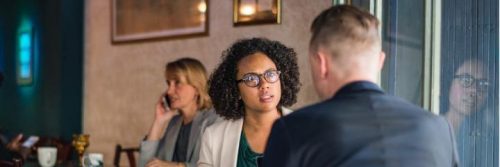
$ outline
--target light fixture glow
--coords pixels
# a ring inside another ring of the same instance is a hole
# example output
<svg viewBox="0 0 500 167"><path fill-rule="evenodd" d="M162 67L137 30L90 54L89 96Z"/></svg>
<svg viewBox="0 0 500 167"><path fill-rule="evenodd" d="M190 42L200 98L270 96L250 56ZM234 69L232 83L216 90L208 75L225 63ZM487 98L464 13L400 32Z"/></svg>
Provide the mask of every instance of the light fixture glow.
<svg viewBox="0 0 500 167"><path fill-rule="evenodd" d="M254 5L243 5L240 10L240 12L242 15L249 16L255 14L256 10Z"/></svg>
<svg viewBox="0 0 500 167"><path fill-rule="evenodd" d="M31 84L32 80L32 40L30 31L21 31L23 32L19 33L18 40L18 53L17 68L18 72L17 76L19 84L24 85Z"/></svg>
<svg viewBox="0 0 500 167"><path fill-rule="evenodd" d="M204 13L206 12L207 8L206 3L203 1L199 3L198 8L199 12Z"/></svg>

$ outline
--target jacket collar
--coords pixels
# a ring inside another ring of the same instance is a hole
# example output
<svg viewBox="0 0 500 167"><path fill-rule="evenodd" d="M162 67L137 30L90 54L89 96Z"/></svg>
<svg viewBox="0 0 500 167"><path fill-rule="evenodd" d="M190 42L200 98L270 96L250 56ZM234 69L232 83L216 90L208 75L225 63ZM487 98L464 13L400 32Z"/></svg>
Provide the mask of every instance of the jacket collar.
<svg viewBox="0 0 500 167"><path fill-rule="evenodd" d="M356 81L345 85L332 97L332 99L336 97L359 92L364 92L371 91L379 93L384 93L384 92L379 86L372 82L368 81Z"/></svg>
<svg viewBox="0 0 500 167"><path fill-rule="evenodd" d="M176 117L172 118L172 128L171 130L166 132L169 137L165 137L164 139L166 144L163 146L166 150L165 155L160 157L165 157L169 158L166 160L172 160L176 145L179 132L182 125L183 120L181 115L177 115ZM198 110L195 116L192 121L191 129L189 139L186 158L187 160L191 160L195 146L198 143L194 141L199 138L199 134L201 130L202 121L203 121L205 114L205 112L199 111Z"/></svg>
<svg viewBox="0 0 500 167"><path fill-rule="evenodd" d="M221 158L220 166L236 166L237 164L238 152L241 136L241 135L243 128L244 118L239 118L241 119L233 120L225 120L229 122L228 123L225 129L224 134L224 138L222 143L226 143L221 147L227 147L227 149L222 149L220 155L222 155ZM285 116L293 112L292 110L284 107L280 108L284 117Z"/></svg>

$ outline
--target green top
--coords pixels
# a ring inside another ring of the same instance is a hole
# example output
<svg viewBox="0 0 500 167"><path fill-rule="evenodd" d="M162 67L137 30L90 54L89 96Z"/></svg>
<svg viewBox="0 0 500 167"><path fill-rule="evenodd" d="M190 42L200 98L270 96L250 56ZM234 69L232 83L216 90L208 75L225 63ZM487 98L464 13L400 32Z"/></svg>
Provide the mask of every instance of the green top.
<svg viewBox="0 0 500 167"><path fill-rule="evenodd" d="M239 145L237 163L237 167L256 167L258 166L257 162L258 164L257 160L263 157L263 154L256 153L253 151L251 149L246 139L246 137L243 131L242 131Z"/></svg>

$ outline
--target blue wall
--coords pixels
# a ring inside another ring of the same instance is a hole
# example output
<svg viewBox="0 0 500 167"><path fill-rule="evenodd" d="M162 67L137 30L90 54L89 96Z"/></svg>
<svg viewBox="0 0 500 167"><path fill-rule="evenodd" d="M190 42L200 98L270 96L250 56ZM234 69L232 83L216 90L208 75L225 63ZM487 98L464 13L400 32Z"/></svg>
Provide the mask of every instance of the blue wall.
<svg viewBox="0 0 500 167"><path fill-rule="evenodd" d="M0 2L0 68L6 77L3 85L0 89L0 127L11 131L46 136L60 137L68 139L75 133L81 133L82 115L83 49L83 0L73 0L69 1L59 0L18 0ZM17 43L19 28L28 24L33 35L33 61L34 77L31 85L23 86L18 85L16 79Z"/></svg>

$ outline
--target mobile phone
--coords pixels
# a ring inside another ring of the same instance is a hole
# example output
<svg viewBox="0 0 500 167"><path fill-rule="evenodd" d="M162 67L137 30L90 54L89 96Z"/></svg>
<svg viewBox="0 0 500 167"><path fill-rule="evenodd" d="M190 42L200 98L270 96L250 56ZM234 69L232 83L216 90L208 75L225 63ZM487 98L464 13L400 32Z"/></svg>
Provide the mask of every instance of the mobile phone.
<svg viewBox="0 0 500 167"><path fill-rule="evenodd" d="M162 100L163 104L164 108L165 106L165 110L170 110L169 101L169 99L167 95L166 95L162 97L164 98Z"/></svg>
<svg viewBox="0 0 500 167"><path fill-rule="evenodd" d="M22 143L22 146L26 148L30 148L35 144L38 142L39 138L38 136L30 136L27 140Z"/></svg>

